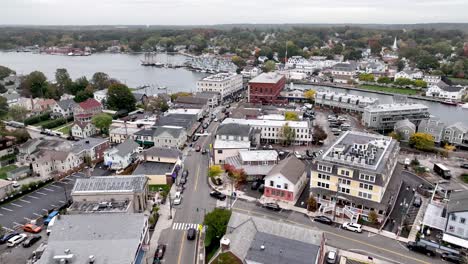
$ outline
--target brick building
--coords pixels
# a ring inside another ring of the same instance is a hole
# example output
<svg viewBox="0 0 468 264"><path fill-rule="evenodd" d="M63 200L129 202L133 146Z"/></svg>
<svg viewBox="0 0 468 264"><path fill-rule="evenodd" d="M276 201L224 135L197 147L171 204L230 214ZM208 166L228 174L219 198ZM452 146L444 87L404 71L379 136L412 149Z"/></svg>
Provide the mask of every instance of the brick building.
<svg viewBox="0 0 468 264"><path fill-rule="evenodd" d="M283 75L273 72L269 73L263 73L253 79L249 81L248 90L248 100L250 103L273 104L283 103L287 103L287 100L283 99L279 99L280 93L283 89L286 83L286 79Z"/></svg>

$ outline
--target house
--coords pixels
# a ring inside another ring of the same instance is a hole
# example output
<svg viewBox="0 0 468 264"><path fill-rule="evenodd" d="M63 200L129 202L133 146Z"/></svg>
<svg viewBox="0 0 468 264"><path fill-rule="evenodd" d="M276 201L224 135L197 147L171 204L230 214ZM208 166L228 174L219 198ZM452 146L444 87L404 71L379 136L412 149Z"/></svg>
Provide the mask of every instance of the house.
<svg viewBox="0 0 468 264"><path fill-rule="evenodd" d="M0 200L3 200L8 194L14 190L13 183L12 181L4 180L5 179L0 179Z"/></svg>
<svg viewBox="0 0 468 264"><path fill-rule="evenodd" d="M79 168L79 166L83 164L83 160L73 152L66 151L40 150L32 159L32 168L34 173L42 177L50 177L54 175L61 175L66 174L75 169Z"/></svg>
<svg viewBox="0 0 468 264"><path fill-rule="evenodd" d="M271 170L279 161L278 152L275 150L240 150L236 156L227 157L224 162L233 166L237 169L242 169L247 175L249 181L260 179L262 180Z"/></svg>
<svg viewBox="0 0 468 264"><path fill-rule="evenodd" d="M441 76L435 75L424 75L423 80L424 81L429 85L427 86L431 86L436 84L440 82L441 80Z"/></svg>
<svg viewBox="0 0 468 264"><path fill-rule="evenodd" d="M403 119L395 123L394 128L394 132L398 134L401 138L401 141L408 142L412 134L414 134L416 131L416 127L412 122L407 119Z"/></svg>
<svg viewBox="0 0 468 264"><path fill-rule="evenodd" d="M79 121L75 121L71 128L70 132L72 137L79 138L85 138L93 136L98 134L98 129L91 123L93 122Z"/></svg>
<svg viewBox="0 0 468 264"><path fill-rule="evenodd" d="M426 96L433 97L443 98L455 100L461 100L467 88L460 85L454 86L449 85L442 81L441 81L436 84L432 85L428 88L426 92Z"/></svg>
<svg viewBox="0 0 468 264"><path fill-rule="evenodd" d="M447 126L444 130L443 135L443 140L449 143L459 147L468 147L468 127L464 124L460 122Z"/></svg>
<svg viewBox="0 0 468 264"><path fill-rule="evenodd" d="M111 169L115 170L119 170L123 169L127 167L136 160L139 146L134 140L129 138L115 147L104 152L104 164Z"/></svg>
<svg viewBox="0 0 468 264"><path fill-rule="evenodd" d="M405 69L401 71L396 73L394 78L396 79L403 78L413 80L419 80L423 79L423 75L422 71L416 70Z"/></svg>
<svg viewBox="0 0 468 264"><path fill-rule="evenodd" d="M268 264L281 264L288 263L301 264L324 263L325 253L325 238L322 231L321 231L267 218L236 212L232 212L231 217L228 223L225 235L221 238L221 252L233 255L233 258L239 260L234 263Z"/></svg>
<svg viewBox="0 0 468 264"><path fill-rule="evenodd" d="M310 100L304 97L304 91L299 89L286 89L282 91L281 90L280 97L287 100L289 101L287 102L306 102Z"/></svg>
<svg viewBox="0 0 468 264"><path fill-rule="evenodd" d="M133 174L138 173L145 175L149 178L149 184L152 185L169 184L174 182L182 165L182 152L177 149L173 148L167 148L153 147L143 151L140 155L140 158L142 161L135 170Z"/></svg>
<svg viewBox="0 0 468 264"><path fill-rule="evenodd" d="M17 146L18 151L17 158L18 162L22 165L27 165L29 166L36 157L39 152L43 150L60 151L70 151L71 147L71 142L62 140L54 138L55 139L42 140L44 139L35 138L37 139L30 139L26 142L21 145Z"/></svg>
<svg viewBox="0 0 468 264"><path fill-rule="evenodd" d="M293 155L291 155L274 166L268 174L264 177L265 182L264 195L265 197L286 202L295 202L299 197L307 181L305 164Z"/></svg>
<svg viewBox="0 0 468 264"><path fill-rule="evenodd" d="M447 221L445 227L445 231L443 235L442 240L450 244L467 249L468 249L468 221L467 223L468 216L468 191L460 191L456 192L451 192L450 199L447 205Z"/></svg>
<svg viewBox="0 0 468 264"><path fill-rule="evenodd" d="M94 92L93 95L94 99L96 99L99 103L103 104L103 102L107 101L107 94L108 90L106 89L102 90L99 90Z"/></svg>
<svg viewBox="0 0 468 264"><path fill-rule="evenodd" d="M263 73L254 78L249 81L248 86L248 93L247 91L248 98L248 102L252 103L267 104L271 104L286 103L287 101L279 99L280 93L285 86L286 80L285 76L280 74L276 72L270 72L268 73Z"/></svg>
<svg viewBox="0 0 468 264"><path fill-rule="evenodd" d="M91 121L92 117L97 114L102 112L103 109L102 104L95 99L93 98L88 98L86 101L79 103L74 107L73 112L74 120L82 122Z"/></svg>
<svg viewBox="0 0 468 264"><path fill-rule="evenodd" d="M436 118L428 118L430 119L425 119L421 121L418 127L418 132L423 133L427 133L433 136L435 144L436 143L440 143L443 139L443 133L446 125L443 122Z"/></svg>
<svg viewBox="0 0 468 264"><path fill-rule="evenodd" d="M241 72L242 77L247 78L253 78L257 76L261 73L261 70L257 67L246 66Z"/></svg>
<svg viewBox="0 0 468 264"><path fill-rule="evenodd" d="M124 142L127 138L132 138L133 134L134 134L142 129L131 127L116 127L118 128L111 129L109 133L110 142L113 143L120 143Z"/></svg>
<svg viewBox="0 0 468 264"><path fill-rule="evenodd" d="M221 100L220 94L217 92L212 92L207 91L203 92L198 92L193 96L195 97L208 99L208 106L211 108L218 106Z"/></svg>
<svg viewBox="0 0 468 264"><path fill-rule="evenodd" d="M71 149L70 151L75 154L85 163L93 161L94 162L103 160L105 151L109 148L109 143L108 139L104 138L98 138L88 137L72 143Z"/></svg>
<svg viewBox="0 0 468 264"><path fill-rule="evenodd" d="M72 99L68 99L64 100L58 101L52 106L52 115L59 117L69 118L69 117L73 116L73 110L76 105L75 101Z"/></svg>
<svg viewBox="0 0 468 264"><path fill-rule="evenodd" d="M62 263L97 263L101 262L110 263L141 263L146 258L144 246L149 244L149 230L148 217L142 213L138 214L110 213L97 213L62 215L56 219L47 242L47 246L41 257L36 263L39 264ZM96 207L100 206L96 202Z"/></svg>
<svg viewBox="0 0 468 264"><path fill-rule="evenodd" d="M16 138L11 136L0 136L0 157L2 157L13 154L15 153L14 147L16 143Z"/></svg>
<svg viewBox="0 0 468 264"><path fill-rule="evenodd" d="M37 113L35 114L43 113L49 111L56 105L56 101L53 99L47 99L37 98L33 100L32 111L33 112Z"/></svg>
<svg viewBox="0 0 468 264"><path fill-rule="evenodd" d="M207 112L209 107L208 106L209 100L208 98L204 98L191 96L179 96L174 102L174 107L176 108L180 108L193 109L191 108L198 109L202 109L202 112L206 113Z"/></svg>
<svg viewBox="0 0 468 264"><path fill-rule="evenodd" d="M70 210L75 213L82 211L83 207L77 205L82 205L88 202L92 204L101 203L125 202L125 206L122 208L126 214L140 213L144 212L147 208L149 196L148 185L148 178L143 175L120 175L116 176L109 176L82 178L77 179L71 192L73 203ZM91 209L89 213L94 213ZM104 211L100 213L106 213L106 209Z"/></svg>
<svg viewBox="0 0 468 264"><path fill-rule="evenodd" d="M14 105L17 105L21 96L19 94L15 93L5 93L7 94L2 94L3 97L6 98L8 106L10 107Z"/></svg>
<svg viewBox="0 0 468 264"><path fill-rule="evenodd" d="M357 72L357 70L356 72L357 66L353 63L345 62L347 63L339 63L334 65L331 69L331 74L333 78L333 82L336 83L342 83L346 84L350 81L353 80Z"/></svg>
<svg viewBox="0 0 468 264"><path fill-rule="evenodd" d="M185 143L187 139L187 134L184 128L180 127L170 126L158 126L148 129L143 129L137 132L133 135L133 139L142 146L149 146L177 148L182 148Z"/></svg>
<svg viewBox="0 0 468 264"><path fill-rule="evenodd" d="M215 139L213 146L214 164L224 164L227 157L233 157L238 155L240 150L248 150L251 148L254 135L254 131L252 127L245 125L233 123L229 124L221 124L217 129Z"/></svg>

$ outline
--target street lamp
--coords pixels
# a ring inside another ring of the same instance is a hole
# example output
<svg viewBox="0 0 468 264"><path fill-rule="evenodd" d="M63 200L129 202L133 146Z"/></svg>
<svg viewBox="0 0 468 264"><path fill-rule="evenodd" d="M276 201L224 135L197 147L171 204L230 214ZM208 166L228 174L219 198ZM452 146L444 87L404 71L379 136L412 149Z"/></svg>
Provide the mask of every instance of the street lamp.
<svg viewBox="0 0 468 264"><path fill-rule="evenodd" d="M339 181L338 183L337 181L336 186L337 188L335 194L334 200L335 204L334 202L333 217L333 222L335 222L336 214L336 209L338 196L340 185Z"/></svg>

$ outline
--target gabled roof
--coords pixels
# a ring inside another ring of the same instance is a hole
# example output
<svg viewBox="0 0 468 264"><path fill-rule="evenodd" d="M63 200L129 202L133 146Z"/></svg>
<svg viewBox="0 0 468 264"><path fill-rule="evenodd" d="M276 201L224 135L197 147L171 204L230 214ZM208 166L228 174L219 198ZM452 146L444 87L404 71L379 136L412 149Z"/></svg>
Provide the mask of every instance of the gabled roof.
<svg viewBox="0 0 468 264"><path fill-rule="evenodd" d="M100 107L102 107L101 103L100 103L96 100L93 98L88 98L86 101L79 103L79 106L83 109L85 110Z"/></svg>
<svg viewBox="0 0 468 264"><path fill-rule="evenodd" d="M129 138L123 142L115 147L116 151L117 150L116 154L122 157L127 155L133 152L140 146L132 139Z"/></svg>
<svg viewBox="0 0 468 264"><path fill-rule="evenodd" d="M181 134L184 130L183 128L178 127L160 126L162 127L157 127L153 135L155 136L153 137L158 137L166 133L173 137L174 138L179 138Z"/></svg>
<svg viewBox="0 0 468 264"><path fill-rule="evenodd" d="M404 127L409 127L414 130L416 129L415 123L414 125L411 121L407 120L409 119L403 119L405 120L401 120L395 123L394 128L394 129L398 129Z"/></svg>
<svg viewBox="0 0 468 264"><path fill-rule="evenodd" d="M463 132L463 133L467 133L468 131L468 127L461 122L458 122L448 126L447 129L451 129L454 128L459 130Z"/></svg>
<svg viewBox="0 0 468 264"><path fill-rule="evenodd" d="M173 148L172 148L152 147L144 151L144 154L148 156L162 157L167 158L171 158L175 159L182 156L182 152L180 150Z"/></svg>
<svg viewBox="0 0 468 264"><path fill-rule="evenodd" d="M305 171L305 164L296 157L292 155L278 163L268 174L267 177L275 175L280 175L288 179L291 183L296 184L299 179L301 178Z"/></svg>
<svg viewBox="0 0 468 264"><path fill-rule="evenodd" d="M75 121L73 125L73 126L76 125L80 127L82 129L83 129L89 124L93 125L92 124L91 122L87 122Z"/></svg>
<svg viewBox="0 0 468 264"><path fill-rule="evenodd" d="M57 105L58 104L60 108L64 109L64 110L72 108L76 105L75 101L72 99L67 99L65 100L57 101Z"/></svg>
<svg viewBox="0 0 468 264"><path fill-rule="evenodd" d="M442 90L449 92L457 92L463 89L464 89L464 87L459 85L457 86L453 86L448 84L441 80L436 84L434 85L436 86Z"/></svg>

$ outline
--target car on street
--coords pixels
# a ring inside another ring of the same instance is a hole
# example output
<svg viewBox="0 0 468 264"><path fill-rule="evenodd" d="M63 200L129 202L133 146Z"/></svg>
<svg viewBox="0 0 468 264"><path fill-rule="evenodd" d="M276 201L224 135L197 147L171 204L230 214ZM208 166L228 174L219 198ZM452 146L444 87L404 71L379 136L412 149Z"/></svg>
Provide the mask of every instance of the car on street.
<svg viewBox="0 0 468 264"><path fill-rule="evenodd" d="M41 232L42 228L39 226L32 224L27 224L23 226L23 231L33 233L37 233Z"/></svg>
<svg viewBox="0 0 468 264"><path fill-rule="evenodd" d="M187 178L183 177L182 176L179 180L179 186L186 184L187 180Z"/></svg>
<svg viewBox="0 0 468 264"><path fill-rule="evenodd" d="M156 259L159 260L163 259L166 249L166 245L164 244L159 244L157 248L154 256L155 261Z"/></svg>
<svg viewBox="0 0 468 264"><path fill-rule="evenodd" d="M5 243L11 238L20 234L17 232L10 232L12 233L8 233L4 235L0 238L0 244L4 244Z"/></svg>
<svg viewBox="0 0 468 264"><path fill-rule="evenodd" d="M330 217L324 216L317 216L313 218L313 221L318 222L323 224L332 225L333 223L332 219L328 218Z"/></svg>
<svg viewBox="0 0 468 264"><path fill-rule="evenodd" d="M196 237L196 230L194 228L190 228L189 230L188 228L187 235L187 239L190 240L194 240Z"/></svg>
<svg viewBox="0 0 468 264"><path fill-rule="evenodd" d="M216 118L212 121L217 122L220 120L217 118Z"/></svg>
<svg viewBox="0 0 468 264"><path fill-rule="evenodd" d="M201 126L205 129L207 129L209 125L207 124L209 123L205 123Z"/></svg>
<svg viewBox="0 0 468 264"><path fill-rule="evenodd" d="M198 144L195 148L196 153L197 152L200 152L201 150L200 144L199 146Z"/></svg>
<svg viewBox="0 0 468 264"><path fill-rule="evenodd" d="M298 151L294 151L294 155L297 157L295 158L302 159L303 157Z"/></svg>
<svg viewBox="0 0 468 264"><path fill-rule="evenodd" d="M444 252L441 256L442 260L453 263L462 263L462 259L460 255L451 253L449 253Z"/></svg>
<svg viewBox="0 0 468 264"><path fill-rule="evenodd" d="M20 187L20 185L17 181L13 181L13 187L16 188Z"/></svg>
<svg viewBox="0 0 468 264"><path fill-rule="evenodd" d="M184 192L185 188L185 186L184 185L181 185L177 186L177 187L176 191L182 193Z"/></svg>
<svg viewBox="0 0 468 264"><path fill-rule="evenodd" d="M459 167L466 169L468 169L468 163L464 163L466 164L463 164Z"/></svg>
<svg viewBox="0 0 468 264"><path fill-rule="evenodd" d="M13 247L19 244L27 238L27 234L23 233L20 234L15 236L11 238L7 241L7 247Z"/></svg>
<svg viewBox="0 0 468 264"><path fill-rule="evenodd" d="M173 200L174 205L180 205L182 201L182 196L181 192L176 192L175 196L174 201Z"/></svg>
<svg viewBox="0 0 468 264"><path fill-rule="evenodd" d="M436 254L436 250L431 247L430 247L427 245L420 242L410 242L406 245L409 250L417 252L422 253L429 256L435 256Z"/></svg>
<svg viewBox="0 0 468 264"><path fill-rule="evenodd" d="M270 210L276 211L280 211L281 209L281 208L278 204L274 203L267 203L263 204L263 207Z"/></svg>
<svg viewBox="0 0 468 264"><path fill-rule="evenodd" d="M215 191L210 192L210 196L217 199L222 201L226 199L226 195L225 195L218 191L214 190Z"/></svg>
<svg viewBox="0 0 468 264"><path fill-rule="evenodd" d="M336 263L337 257L337 252L335 251L329 251L328 253L327 251L326 259L326 263L328 264L332 264Z"/></svg>
<svg viewBox="0 0 468 264"><path fill-rule="evenodd" d="M189 173L187 170L184 170L182 174L182 176L183 178L187 178Z"/></svg>
<svg viewBox="0 0 468 264"><path fill-rule="evenodd" d="M27 248L32 246L33 245L38 241L41 239L41 235L34 235L29 237L22 243L23 247Z"/></svg>
<svg viewBox="0 0 468 264"><path fill-rule="evenodd" d="M207 149L202 149L201 153L204 155L207 154L208 150L207 152Z"/></svg>
<svg viewBox="0 0 468 264"><path fill-rule="evenodd" d="M199 136L195 135L192 140L194 142L198 140L199 138Z"/></svg>
<svg viewBox="0 0 468 264"><path fill-rule="evenodd" d="M413 201L413 206L417 207L418 208L421 206L422 202L422 200L420 196L418 195L416 195Z"/></svg>
<svg viewBox="0 0 468 264"><path fill-rule="evenodd" d="M254 181L251 185L251 190L258 190L259 186L260 188L261 182L257 181L256 181Z"/></svg>
<svg viewBox="0 0 468 264"><path fill-rule="evenodd" d="M360 233L362 232L362 225L355 223L346 222L342 224L342 228L346 230L347 230Z"/></svg>

